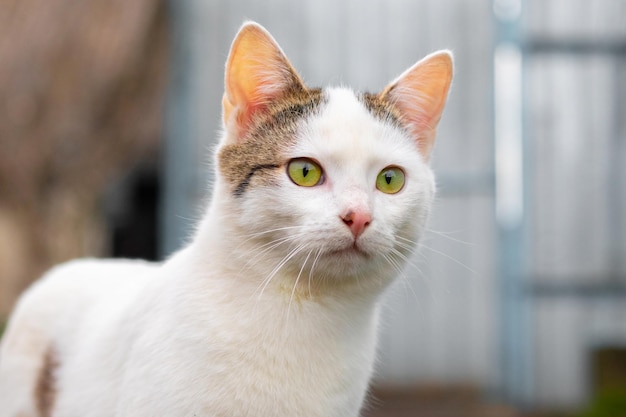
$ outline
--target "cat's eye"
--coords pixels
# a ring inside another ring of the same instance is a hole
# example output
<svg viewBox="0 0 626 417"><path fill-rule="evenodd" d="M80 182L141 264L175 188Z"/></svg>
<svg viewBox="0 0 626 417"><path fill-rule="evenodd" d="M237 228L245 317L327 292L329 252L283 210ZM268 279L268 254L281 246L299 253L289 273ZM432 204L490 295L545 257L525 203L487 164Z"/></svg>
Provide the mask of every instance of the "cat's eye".
<svg viewBox="0 0 626 417"><path fill-rule="evenodd" d="M405 183L405 178L404 171L398 167L391 166L387 167L380 172L376 180L376 188L381 191L388 194L394 194L400 191L403 187Z"/></svg>
<svg viewBox="0 0 626 417"><path fill-rule="evenodd" d="M313 160L306 158L298 158L290 161L287 168L287 173L292 181L299 186L310 187L320 184L323 180L323 175L322 168Z"/></svg>

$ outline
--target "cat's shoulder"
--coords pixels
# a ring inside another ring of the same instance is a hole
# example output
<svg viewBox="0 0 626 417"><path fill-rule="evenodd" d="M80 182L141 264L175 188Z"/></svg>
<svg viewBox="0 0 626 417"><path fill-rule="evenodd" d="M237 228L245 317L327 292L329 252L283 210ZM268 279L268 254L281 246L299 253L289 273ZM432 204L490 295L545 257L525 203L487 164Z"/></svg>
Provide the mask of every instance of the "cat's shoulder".
<svg viewBox="0 0 626 417"><path fill-rule="evenodd" d="M134 288L140 288L158 269L160 264L141 260L103 259L84 258L60 264L49 270L26 291L21 298L22 303L45 305L87 303L117 293L132 292Z"/></svg>
<svg viewBox="0 0 626 417"><path fill-rule="evenodd" d="M63 263L52 268L41 278L40 283L44 285L49 282L53 282L59 285L86 285L95 287L101 284L106 286L113 285L117 282L121 282L141 278L157 269L161 264L138 259L106 259L84 258Z"/></svg>

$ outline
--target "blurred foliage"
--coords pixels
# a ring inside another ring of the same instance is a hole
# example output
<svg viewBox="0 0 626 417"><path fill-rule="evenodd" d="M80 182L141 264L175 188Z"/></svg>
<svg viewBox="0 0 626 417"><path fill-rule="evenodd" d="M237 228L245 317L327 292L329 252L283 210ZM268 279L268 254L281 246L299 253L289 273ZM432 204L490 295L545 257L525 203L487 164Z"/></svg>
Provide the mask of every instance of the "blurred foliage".
<svg viewBox="0 0 626 417"><path fill-rule="evenodd" d="M626 417L626 386L624 387L613 387L604 389L597 394L587 409L578 415L578 417Z"/></svg>

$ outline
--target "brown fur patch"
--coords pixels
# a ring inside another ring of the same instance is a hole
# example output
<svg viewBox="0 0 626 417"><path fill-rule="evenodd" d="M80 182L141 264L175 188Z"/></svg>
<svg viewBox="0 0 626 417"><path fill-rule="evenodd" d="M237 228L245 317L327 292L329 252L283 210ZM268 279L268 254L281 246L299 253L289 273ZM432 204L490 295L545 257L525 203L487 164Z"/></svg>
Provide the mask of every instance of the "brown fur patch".
<svg viewBox="0 0 626 417"><path fill-rule="evenodd" d="M52 414L52 410L54 405L57 392L56 379L55 373L59 365L58 359L53 349L49 348L46 352L42 366L34 390L35 403L40 417L50 417Z"/></svg>
<svg viewBox="0 0 626 417"><path fill-rule="evenodd" d="M241 196L252 182L253 178L260 177L271 178L268 174L283 166L286 162L283 155L288 147L293 145L296 139L298 122L315 112L324 98L321 89L304 89L296 84L294 87L286 91L283 97L268 104L266 108L255 115L250 128L241 139L235 142L231 141L220 150L218 157L220 171L231 187L232 193L236 196Z"/></svg>
<svg viewBox="0 0 626 417"><path fill-rule="evenodd" d="M362 102L369 111L376 117L386 122L394 124L398 126L402 126L401 122L402 118L401 114L397 108L388 100L384 96L368 93L364 93L360 96Z"/></svg>

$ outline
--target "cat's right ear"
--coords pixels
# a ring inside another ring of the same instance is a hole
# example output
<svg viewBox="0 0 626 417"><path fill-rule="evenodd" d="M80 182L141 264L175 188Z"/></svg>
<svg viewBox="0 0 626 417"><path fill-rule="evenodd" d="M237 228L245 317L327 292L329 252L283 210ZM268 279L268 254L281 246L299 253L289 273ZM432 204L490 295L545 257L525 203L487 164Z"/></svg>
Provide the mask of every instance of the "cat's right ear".
<svg viewBox="0 0 626 417"><path fill-rule="evenodd" d="M237 139L243 138L255 115L266 110L268 104L282 96L287 90L295 88L305 88L303 82L291 65L277 43L263 27L253 22L246 22L236 36L231 48L225 71L225 91L222 102L223 110L223 120L230 137L234 135Z"/></svg>
<svg viewBox="0 0 626 417"><path fill-rule="evenodd" d="M381 95L385 99L391 101L399 110L407 126L417 141L418 147L424 158L428 160L432 149L436 133L437 125L441 117L447 98L453 74L453 60L452 55L447 49L429 55L410 68L386 88Z"/></svg>

